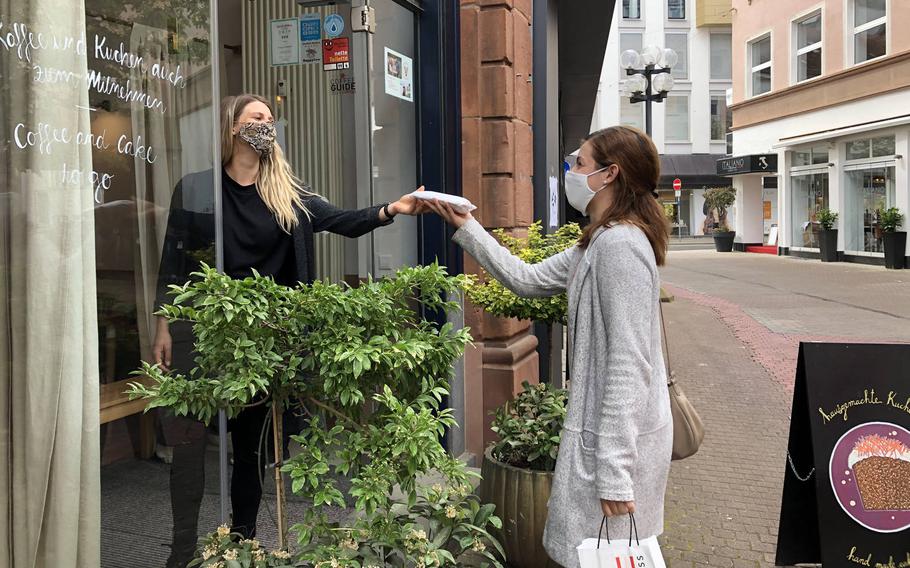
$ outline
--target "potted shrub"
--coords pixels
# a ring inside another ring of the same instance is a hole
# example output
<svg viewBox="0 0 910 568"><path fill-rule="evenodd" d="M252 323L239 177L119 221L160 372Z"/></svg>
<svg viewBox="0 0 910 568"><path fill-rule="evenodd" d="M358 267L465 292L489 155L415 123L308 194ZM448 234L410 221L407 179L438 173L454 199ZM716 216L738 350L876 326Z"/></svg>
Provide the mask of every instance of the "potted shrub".
<svg viewBox="0 0 910 568"><path fill-rule="evenodd" d="M816 218L821 228L819 238L820 256L822 262L834 262L838 260L837 241L838 231L834 228L839 217L838 213L834 212L827 208L824 208L817 211Z"/></svg>
<svg viewBox="0 0 910 568"><path fill-rule="evenodd" d="M440 441L446 429L456 425L450 409L442 409L454 361L460 357L470 337L469 332L424 321L413 306L421 303L429 310L453 311L459 305L442 299L464 286L463 277L447 277L444 267L434 266L401 269L394 277L365 283L356 289L320 282L289 289L261 276L235 280L206 266L187 285L171 287L176 297L159 314L193 323L196 338L197 364L187 377L146 363L138 372L151 378L148 384L132 383L131 397L149 399L149 407L168 407L177 415L193 416L207 423L221 410L233 417L250 404L269 404L272 409L272 436L280 442L283 409L295 407L310 418L293 438L300 451L284 464L279 452L275 472L279 550L268 552L222 527L205 538L194 565L206 567L375 566L502 566L501 546L487 531L500 525L492 507L469 495L468 474L463 463L448 454ZM286 544L282 471L290 477L293 492L313 503L292 530L297 536L296 548ZM329 523L328 508L353 504L356 513L345 524ZM433 469L445 482L429 488L418 485L417 478ZM351 487L344 494L336 482L344 476ZM403 502L392 501L395 486L405 497Z"/></svg>
<svg viewBox="0 0 910 568"><path fill-rule="evenodd" d="M547 509L563 423L566 415L567 392L545 384L531 385L524 381L522 391L516 398L497 410L491 427L500 439L486 450L483 463L481 484L478 492L481 499L494 505L502 520L502 528L494 533L501 542L510 565L519 568L545 568L552 565L543 547L543 533L547 516Z"/></svg>
<svg viewBox="0 0 910 568"><path fill-rule="evenodd" d="M727 224L727 210L735 201L736 193L732 187L725 187L721 188L713 188L705 191L704 198L709 210L715 211L717 215L717 224L713 231L713 235L715 243L715 248L717 252L731 252L733 249L733 245L735 237L735 232L730 229Z"/></svg>
<svg viewBox="0 0 910 568"><path fill-rule="evenodd" d="M902 226L903 220L903 215L898 208L892 207L878 212L879 220L879 225L882 231L886 268L893 269L903 269L905 265L906 247L906 232L897 230Z"/></svg>

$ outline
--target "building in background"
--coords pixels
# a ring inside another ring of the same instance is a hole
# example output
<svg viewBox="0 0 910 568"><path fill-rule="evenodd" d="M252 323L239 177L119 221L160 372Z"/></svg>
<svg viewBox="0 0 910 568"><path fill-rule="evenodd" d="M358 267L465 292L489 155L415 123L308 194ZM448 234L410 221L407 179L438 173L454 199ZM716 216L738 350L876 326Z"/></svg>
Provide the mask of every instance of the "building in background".
<svg viewBox="0 0 910 568"><path fill-rule="evenodd" d="M905 215L910 207L910 182L907 165L910 142L910 40L899 25L910 21L910 3L893 0L794 0L785 3L768 0L733 0L733 159L718 162L718 169L731 172L737 192L737 247L765 243L779 245L781 254L815 257L819 254L817 212L826 207L839 213L838 249L843 260L883 264L883 250L877 210L897 206ZM763 220L769 208L780 229L770 232ZM769 180L777 189L768 191Z"/></svg>
<svg viewBox="0 0 910 568"><path fill-rule="evenodd" d="M640 50L650 44L673 49L680 57L672 72L675 83L666 100L653 106L653 138L661 155L662 174L659 189L662 201L673 205L680 221L674 228L681 235L704 235L706 227L703 193L706 188L730 185L728 180L716 174L716 160L726 155L731 115L728 106L728 91L732 88L731 0L623 0L621 7L618 3L612 20L593 123L592 130L618 124L626 124L645 130L645 111L643 103L632 103L627 96L622 96L620 82L627 76L620 64L620 56L624 50ZM678 178L683 184L678 204L673 189L673 181Z"/></svg>

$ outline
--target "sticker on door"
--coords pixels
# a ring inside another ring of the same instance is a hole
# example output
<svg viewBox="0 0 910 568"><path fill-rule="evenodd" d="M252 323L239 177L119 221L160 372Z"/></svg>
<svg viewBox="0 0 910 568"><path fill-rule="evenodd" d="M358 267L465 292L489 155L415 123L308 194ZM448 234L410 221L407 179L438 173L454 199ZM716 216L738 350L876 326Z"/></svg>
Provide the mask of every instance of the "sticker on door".
<svg viewBox="0 0 910 568"><path fill-rule="evenodd" d="M410 102L414 101L413 86L413 59L386 47L385 50L385 90L387 94Z"/></svg>

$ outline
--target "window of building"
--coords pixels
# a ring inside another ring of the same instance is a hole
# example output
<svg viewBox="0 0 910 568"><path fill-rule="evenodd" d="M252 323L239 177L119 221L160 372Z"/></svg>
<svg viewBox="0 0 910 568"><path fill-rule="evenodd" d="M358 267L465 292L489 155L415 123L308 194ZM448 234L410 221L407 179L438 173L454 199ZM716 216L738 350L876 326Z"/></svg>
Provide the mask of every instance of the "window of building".
<svg viewBox="0 0 910 568"><path fill-rule="evenodd" d="M620 44L619 48L620 54L628 50L633 50L641 53L643 46L643 36L641 32L622 32L620 35Z"/></svg>
<svg viewBox="0 0 910 568"><path fill-rule="evenodd" d="M771 36L769 34L750 43L748 48L751 73L751 95L754 96L769 92L771 91L772 64L771 55Z"/></svg>
<svg viewBox="0 0 910 568"><path fill-rule="evenodd" d="M880 224L880 211L895 205L895 167L866 167L847 171L846 180L847 210L846 220L846 250L851 252L868 253L883 253L882 230Z"/></svg>
<svg viewBox="0 0 910 568"><path fill-rule="evenodd" d="M686 19L686 0L668 0L668 19L677 19L679 20Z"/></svg>
<svg viewBox="0 0 910 568"><path fill-rule="evenodd" d="M821 12L818 11L795 23L796 33L795 58L796 81L798 82L820 76L822 72L822 23Z"/></svg>
<svg viewBox="0 0 910 568"><path fill-rule="evenodd" d="M732 37L730 33L712 33L710 36L710 78L713 80L730 80L732 77Z"/></svg>
<svg viewBox="0 0 910 568"><path fill-rule="evenodd" d="M804 248L819 248L819 235L821 228L817 220L817 214L819 210L829 207L828 185L828 173L813 172L795 175L791 177L792 195L792 246Z"/></svg>
<svg viewBox="0 0 910 568"><path fill-rule="evenodd" d="M725 142L727 133L732 127L732 112L727 105L725 95L712 95L710 103L711 105L711 142Z"/></svg>
<svg viewBox="0 0 910 568"><path fill-rule="evenodd" d="M894 136L884 136L865 139L861 139L848 142L846 146L847 154L847 160L857 160L893 156L896 149Z"/></svg>
<svg viewBox="0 0 910 568"><path fill-rule="evenodd" d="M643 103L632 103L628 97L620 97L620 124L634 127L643 131L645 130L644 117L644 107Z"/></svg>
<svg viewBox="0 0 910 568"><path fill-rule="evenodd" d="M672 95L667 97L665 102L666 114L666 129L665 136L667 141L678 142L690 142L689 105L689 95Z"/></svg>
<svg viewBox="0 0 910 568"><path fill-rule="evenodd" d="M641 0L623 0L623 19L641 19Z"/></svg>
<svg viewBox="0 0 910 568"><path fill-rule="evenodd" d="M793 157L793 167L827 164L829 160L829 152L826 145L821 145L813 147L795 151Z"/></svg>
<svg viewBox="0 0 910 568"><path fill-rule="evenodd" d="M861 63L885 55L887 51L887 0L853 0L852 21L852 41L854 53L854 63Z"/></svg>
<svg viewBox="0 0 910 568"><path fill-rule="evenodd" d="M665 47L672 49L678 54L678 62L672 69L672 75L675 80L686 80L689 78L688 71L688 34L684 33L668 33L665 37Z"/></svg>

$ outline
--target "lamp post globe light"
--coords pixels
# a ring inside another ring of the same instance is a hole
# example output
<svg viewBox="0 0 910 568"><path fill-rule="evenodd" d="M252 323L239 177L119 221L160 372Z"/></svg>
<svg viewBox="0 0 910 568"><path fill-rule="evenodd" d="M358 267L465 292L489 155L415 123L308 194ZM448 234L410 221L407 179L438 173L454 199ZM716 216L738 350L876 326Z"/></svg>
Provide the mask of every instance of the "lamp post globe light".
<svg viewBox="0 0 910 568"><path fill-rule="evenodd" d="M652 133L652 117L651 102L662 102L674 85L674 81L671 75L671 69L678 61L678 55L674 50L667 48L662 49L652 44L643 49L641 53L634 50L627 50L622 53L620 59L621 65L626 71L628 79L620 82L620 89L622 96L629 96L632 103L645 102L645 130L650 137Z"/></svg>

